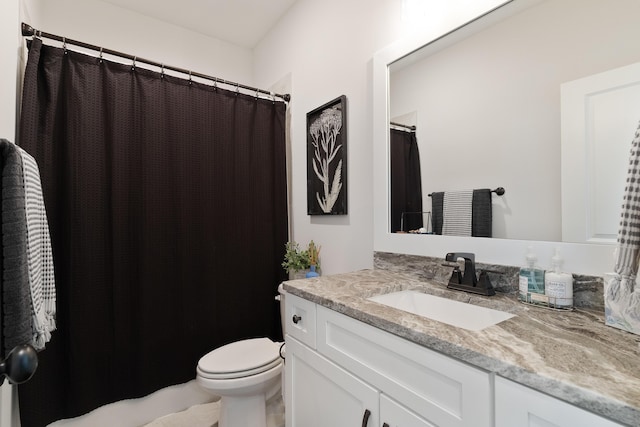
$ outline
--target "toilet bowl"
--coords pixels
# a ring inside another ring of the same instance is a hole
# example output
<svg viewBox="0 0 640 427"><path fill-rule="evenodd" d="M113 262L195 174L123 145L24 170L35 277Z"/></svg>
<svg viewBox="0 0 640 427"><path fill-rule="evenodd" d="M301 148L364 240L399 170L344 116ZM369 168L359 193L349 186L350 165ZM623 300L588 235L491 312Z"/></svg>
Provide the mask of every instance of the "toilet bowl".
<svg viewBox="0 0 640 427"><path fill-rule="evenodd" d="M284 374L283 361L280 355L282 343L274 342L268 338L253 338L227 344L208 353L198 361L196 379L198 384L212 394L220 396L220 416L217 427L266 427L266 401L281 390L282 378ZM284 293L280 287L280 297L281 311L284 310Z"/></svg>

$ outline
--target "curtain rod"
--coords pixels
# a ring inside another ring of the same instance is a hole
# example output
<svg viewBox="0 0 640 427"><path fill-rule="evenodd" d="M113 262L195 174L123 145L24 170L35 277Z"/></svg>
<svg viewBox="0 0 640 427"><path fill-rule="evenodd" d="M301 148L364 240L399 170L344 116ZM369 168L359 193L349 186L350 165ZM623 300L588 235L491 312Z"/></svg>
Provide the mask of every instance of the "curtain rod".
<svg viewBox="0 0 640 427"><path fill-rule="evenodd" d="M219 78L207 75L177 67L170 66L150 60L94 45L74 40L37 30L25 23L22 23L22 36L26 37L30 36L47 38L52 40L61 41L64 45L69 44L78 46L100 52L100 54L108 54L128 59L136 62L140 62L165 69L175 71L180 73L213 81L217 84L219 83L234 87L237 89L241 88L250 91L280 98L286 102L289 102L291 98L290 94L279 94Z"/></svg>
<svg viewBox="0 0 640 427"><path fill-rule="evenodd" d="M506 190L502 187L497 187L496 189L492 190L491 189L491 193L495 193L499 196L501 196L505 194ZM432 194L434 193L430 193L429 192L428 197L432 197Z"/></svg>
<svg viewBox="0 0 640 427"><path fill-rule="evenodd" d="M390 122L390 125L400 127L407 129L411 131L415 131L417 129L415 125L406 125L394 122Z"/></svg>

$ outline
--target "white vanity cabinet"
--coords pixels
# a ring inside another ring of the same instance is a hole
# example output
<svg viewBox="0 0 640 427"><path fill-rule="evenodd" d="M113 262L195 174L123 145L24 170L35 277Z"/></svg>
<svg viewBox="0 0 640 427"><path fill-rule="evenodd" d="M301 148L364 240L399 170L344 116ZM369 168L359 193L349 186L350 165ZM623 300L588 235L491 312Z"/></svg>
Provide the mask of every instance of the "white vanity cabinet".
<svg viewBox="0 0 640 427"><path fill-rule="evenodd" d="M305 306L306 301L289 294L286 299L287 313L286 381L285 386L287 427L309 427L331 425L348 426L391 427L407 426L426 427L490 427L492 423L492 399L491 380L489 374L369 325L321 306ZM296 314L296 308L305 311L305 315ZM315 313L315 320L309 319L310 313Z"/></svg>
<svg viewBox="0 0 640 427"><path fill-rule="evenodd" d="M621 425L557 399L509 380L496 376L495 383L495 427L502 427L620 427Z"/></svg>
<svg viewBox="0 0 640 427"><path fill-rule="evenodd" d="M286 426L315 427L338 426L352 427L369 426L378 426L379 402L379 394L377 390L320 355L294 338L289 337L287 338L286 357L286 381L285 388Z"/></svg>

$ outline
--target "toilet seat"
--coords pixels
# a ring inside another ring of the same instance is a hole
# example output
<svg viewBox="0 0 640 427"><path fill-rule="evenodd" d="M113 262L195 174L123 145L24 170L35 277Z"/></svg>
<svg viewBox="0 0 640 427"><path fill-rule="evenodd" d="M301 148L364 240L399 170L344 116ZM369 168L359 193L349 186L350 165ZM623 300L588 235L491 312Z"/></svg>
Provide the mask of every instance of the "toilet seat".
<svg viewBox="0 0 640 427"><path fill-rule="evenodd" d="M197 367L197 374L203 378L212 379L229 379L240 378L255 375L272 369L280 364L279 349L280 345L267 338L255 338L231 343L214 350L202 357L199 361Z"/></svg>

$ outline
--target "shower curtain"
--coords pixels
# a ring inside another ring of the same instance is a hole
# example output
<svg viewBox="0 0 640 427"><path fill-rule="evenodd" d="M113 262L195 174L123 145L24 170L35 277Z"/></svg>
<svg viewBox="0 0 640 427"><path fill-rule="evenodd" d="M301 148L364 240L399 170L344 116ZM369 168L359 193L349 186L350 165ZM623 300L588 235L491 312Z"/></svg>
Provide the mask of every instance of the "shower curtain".
<svg viewBox="0 0 640 427"><path fill-rule="evenodd" d="M423 227L423 214L405 214L402 222L402 212L422 212L423 208L422 197L420 160L417 140L415 132L409 132L391 128L390 133L391 190L391 232L414 230Z"/></svg>
<svg viewBox="0 0 640 427"><path fill-rule="evenodd" d="M57 282L58 304L57 330L47 348L39 354L40 365L33 379L18 389L23 427L41 426L58 419L76 416L113 401L142 396L165 386L193 380L198 359L213 348L243 338L261 336L281 339L278 308L273 298L286 273L280 266L287 237L287 204L285 160L285 104L218 88L45 45L37 38L31 42L25 75L19 145L36 158L40 166L45 201L49 218Z"/></svg>

